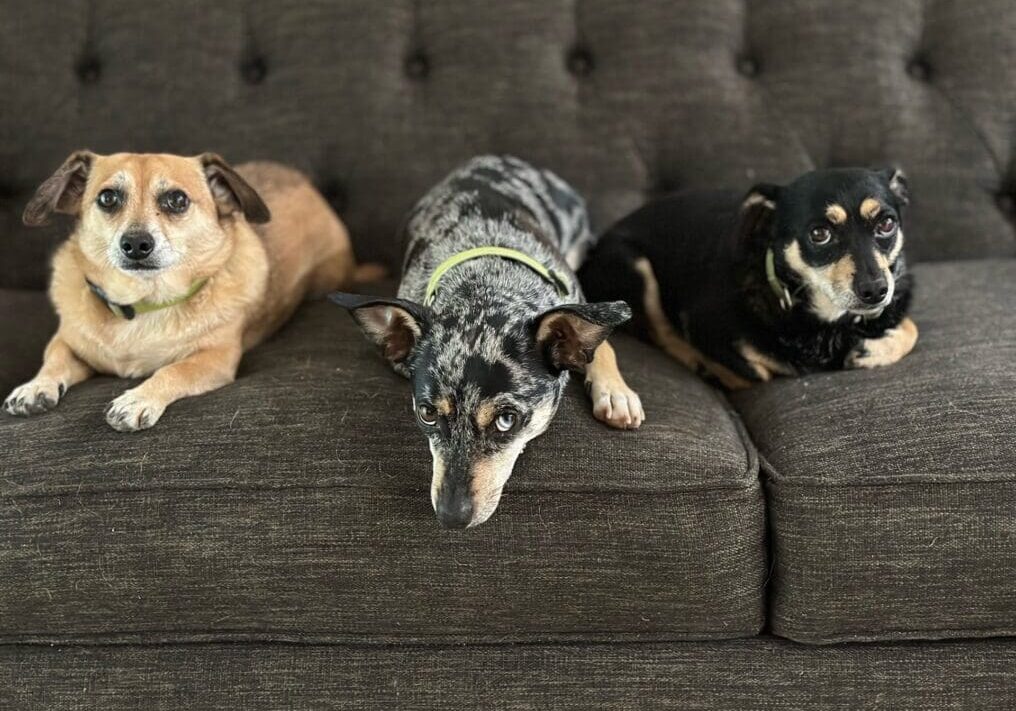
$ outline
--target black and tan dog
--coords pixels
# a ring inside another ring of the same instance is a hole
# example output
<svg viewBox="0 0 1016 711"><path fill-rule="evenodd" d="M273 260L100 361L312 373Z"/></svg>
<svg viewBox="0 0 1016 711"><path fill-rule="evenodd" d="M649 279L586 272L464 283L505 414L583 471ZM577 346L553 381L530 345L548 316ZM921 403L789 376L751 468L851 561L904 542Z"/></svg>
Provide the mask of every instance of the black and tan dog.
<svg viewBox="0 0 1016 711"><path fill-rule="evenodd" d="M894 363L913 350L917 337L916 326L906 315L911 299L911 277L907 274L903 250L902 212L908 201L906 182L899 170L831 169L809 172L785 186L762 184L746 195L723 191L686 191L652 202L616 223L602 238L580 272L581 284L591 299L626 299L636 311L633 327L690 368L707 373L730 389L742 388L775 376L845 368L869 368Z"/></svg>
<svg viewBox="0 0 1016 711"><path fill-rule="evenodd" d="M439 520L447 527L460 528L480 524L493 513L516 461L528 441L544 432L557 410L570 370L584 372L596 417L617 428L637 428L644 416L638 396L628 388L618 371L614 354L606 339L613 328L631 317L624 302L586 304L573 270L593 243L583 200L557 176L512 158L487 156L474 159L433 188L412 210L405 230L406 250L398 299L335 293L333 300L347 309L397 372L411 379L415 420L430 444L433 460L431 500Z"/></svg>

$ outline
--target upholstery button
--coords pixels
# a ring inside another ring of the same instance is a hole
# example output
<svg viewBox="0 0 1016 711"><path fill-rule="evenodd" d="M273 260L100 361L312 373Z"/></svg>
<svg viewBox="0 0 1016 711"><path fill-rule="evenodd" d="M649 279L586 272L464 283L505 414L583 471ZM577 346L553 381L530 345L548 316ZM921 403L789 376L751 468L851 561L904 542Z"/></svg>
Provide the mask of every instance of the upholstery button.
<svg viewBox="0 0 1016 711"><path fill-rule="evenodd" d="M324 182L321 188L321 192L325 199L336 212L341 214L347 208L347 196L340 182L334 179Z"/></svg>
<svg viewBox="0 0 1016 711"><path fill-rule="evenodd" d="M267 67L263 58L259 57L254 57L243 63L241 68L241 72L246 82L253 85L261 84L267 76Z"/></svg>
<svg viewBox="0 0 1016 711"><path fill-rule="evenodd" d="M580 77L585 77L590 75L594 68L594 61L590 52L586 49L582 47L574 47L568 54L566 62L568 70L575 76Z"/></svg>
<svg viewBox="0 0 1016 711"><path fill-rule="evenodd" d="M429 74L430 68L428 58L422 51L419 50L412 53L406 58L405 65L406 74L411 78L417 80L423 79Z"/></svg>
<svg viewBox="0 0 1016 711"><path fill-rule="evenodd" d="M907 65L907 73L916 80L921 81L927 81L930 79L931 69L926 59L918 57L911 60Z"/></svg>
<svg viewBox="0 0 1016 711"><path fill-rule="evenodd" d="M76 72L80 80L84 83L89 84L93 84L97 82L101 75L101 66L97 58L91 57L86 57L79 62L76 68Z"/></svg>
<svg viewBox="0 0 1016 711"><path fill-rule="evenodd" d="M743 76L750 78L756 77L759 72L759 64L757 60L748 56L742 55L737 59L736 64L737 71Z"/></svg>

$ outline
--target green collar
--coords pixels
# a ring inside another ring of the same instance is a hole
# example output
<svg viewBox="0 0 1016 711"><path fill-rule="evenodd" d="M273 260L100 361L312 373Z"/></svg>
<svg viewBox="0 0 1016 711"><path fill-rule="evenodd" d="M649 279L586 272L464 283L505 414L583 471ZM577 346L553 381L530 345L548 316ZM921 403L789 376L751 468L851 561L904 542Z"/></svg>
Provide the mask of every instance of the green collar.
<svg viewBox="0 0 1016 711"><path fill-rule="evenodd" d="M453 255L439 264L432 274L427 285L423 304L429 306L435 298L439 282L446 272L459 265L470 260L483 257L499 257L519 262L527 266L557 288L562 297L569 293L568 281L556 271L548 268L530 256L520 251L508 248L492 246L487 246L466 250Z"/></svg>
<svg viewBox="0 0 1016 711"><path fill-rule="evenodd" d="M790 310L794 304L792 296L788 288L779 278L776 273L775 266L775 257L772 248L768 248L766 253L765 260L765 264L767 280L771 289L777 297L780 305L785 310Z"/></svg>
<svg viewBox="0 0 1016 711"><path fill-rule="evenodd" d="M135 315L153 312L167 308L186 302L199 292L208 281L208 276L194 282L188 290L180 296L161 302L139 301L132 304L121 304L111 301L102 288L86 279L89 289L116 315L127 320L133 319Z"/></svg>

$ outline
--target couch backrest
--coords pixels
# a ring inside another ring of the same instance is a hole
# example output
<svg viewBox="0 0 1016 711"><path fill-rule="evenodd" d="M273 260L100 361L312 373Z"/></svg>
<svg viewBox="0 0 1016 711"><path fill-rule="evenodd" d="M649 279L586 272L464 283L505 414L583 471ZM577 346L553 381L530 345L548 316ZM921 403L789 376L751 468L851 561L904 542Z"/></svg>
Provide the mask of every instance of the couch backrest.
<svg viewBox="0 0 1016 711"><path fill-rule="evenodd" d="M397 227L413 200L459 162L479 152L509 152L554 169L584 192L599 228L659 192L690 186L748 186L758 180L783 180L813 167L897 162L908 171L915 197L907 249L917 260L1016 255L1013 198L1016 187L1016 4L1010 0L863 0L703 0L699 2L588 0L271 0L138 3L127 0L83 0L54 3L0 2L0 287L42 287L46 278L46 257L67 229L67 222L32 232L20 225L20 214L34 187L74 149L192 152L215 150L235 162L260 156L289 162L308 172L350 226L361 258L398 263Z"/></svg>

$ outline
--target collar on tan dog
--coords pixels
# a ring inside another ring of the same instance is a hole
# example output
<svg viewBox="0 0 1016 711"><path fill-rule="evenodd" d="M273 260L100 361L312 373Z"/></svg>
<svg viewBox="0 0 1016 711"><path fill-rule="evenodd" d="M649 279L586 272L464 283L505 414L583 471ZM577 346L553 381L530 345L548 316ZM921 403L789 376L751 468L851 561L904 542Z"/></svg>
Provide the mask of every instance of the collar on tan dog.
<svg viewBox="0 0 1016 711"><path fill-rule="evenodd" d="M130 304L121 304L111 301L102 288L86 278L89 289L116 315L127 320L131 320L137 315L162 310L186 302L200 291L208 281L208 276L194 282L184 294L162 302L152 302L143 300Z"/></svg>
<svg viewBox="0 0 1016 711"><path fill-rule="evenodd" d="M466 250L453 255L439 264L430 277L425 292L424 305L429 306L435 298L439 282L445 273L462 263L473 259L485 257L500 257L521 263L528 267L550 283L555 286L561 296L567 295L569 291L567 280L555 270L548 268L530 256L520 251L508 248L492 246L487 246Z"/></svg>
<svg viewBox="0 0 1016 711"><path fill-rule="evenodd" d="M792 296L786 284L782 282L776 274L775 265L775 257L772 248L768 248L766 253L765 260L765 265L767 280L772 290L777 297L780 305L785 310L790 310L794 304Z"/></svg>

